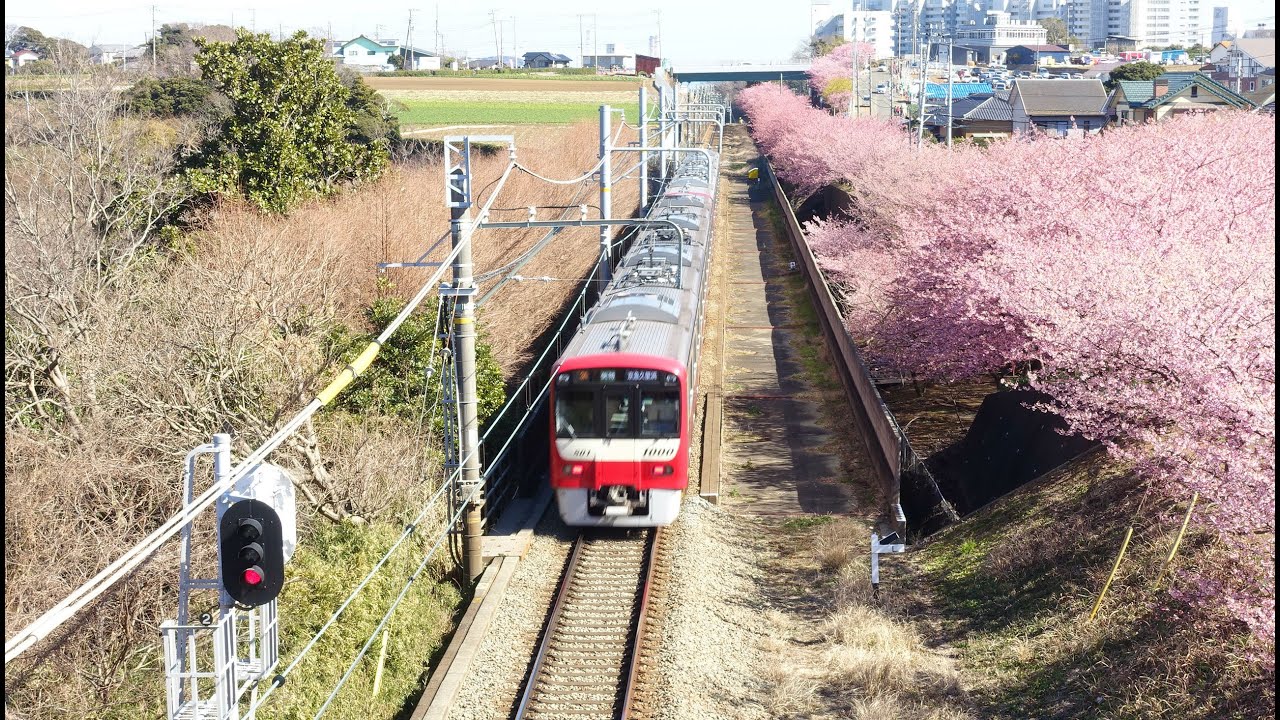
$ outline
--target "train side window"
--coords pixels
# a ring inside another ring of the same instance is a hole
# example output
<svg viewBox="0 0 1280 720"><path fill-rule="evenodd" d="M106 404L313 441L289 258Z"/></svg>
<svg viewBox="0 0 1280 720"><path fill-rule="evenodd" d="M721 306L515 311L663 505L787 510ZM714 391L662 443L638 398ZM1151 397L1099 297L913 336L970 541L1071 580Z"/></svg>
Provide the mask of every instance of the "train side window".
<svg viewBox="0 0 1280 720"><path fill-rule="evenodd" d="M680 432L680 393L672 391L650 391L644 390L641 394L641 437L651 438L678 437Z"/></svg>
<svg viewBox="0 0 1280 720"><path fill-rule="evenodd" d="M556 437L564 438L598 437L595 424L596 404L595 392L588 390L565 390L557 393L556 400Z"/></svg>
<svg viewBox="0 0 1280 720"><path fill-rule="evenodd" d="M604 399L606 426L606 437L612 438L619 437L633 437L631 410L633 406L631 388L621 391L606 390Z"/></svg>

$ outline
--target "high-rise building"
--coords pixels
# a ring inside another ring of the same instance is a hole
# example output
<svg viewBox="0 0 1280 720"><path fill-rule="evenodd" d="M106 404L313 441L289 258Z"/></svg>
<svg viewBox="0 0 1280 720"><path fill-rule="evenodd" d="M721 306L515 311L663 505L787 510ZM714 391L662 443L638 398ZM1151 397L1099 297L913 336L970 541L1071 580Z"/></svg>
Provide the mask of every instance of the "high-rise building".
<svg viewBox="0 0 1280 720"><path fill-rule="evenodd" d="M814 34L818 39L830 41L866 43L874 47L873 56L879 58L893 56L895 52L896 29L893 14L886 11L846 10L832 16L816 28Z"/></svg>
<svg viewBox="0 0 1280 720"><path fill-rule="evenodd" d="M838 34L848 39L871 23L869 13L890 13L892 27L890 43L899 56L913 53L928 33L953 36L960 31L980 32L991 23L991 13L999 13L999 24L1036 23L1051 18L1064 20L1069 35L1094 48L1110 45L1134 49L1175 45L1191 46L1217 39L1227 25L1225 8L1220 22L1216 7L1212 27L1202 13L1201 0L826 0L811 5L811 17L815 34L821 30L830 38ZM882 15L875 15L877 38L884 21Z"/></svg>
<svg viewBox="0 0 1280 720"><path fill-rule="evenodd" d="M1211 45L1215 45L1220 42L1233 36L1229 29L1229 8L1224 6L1217 6L1213 8L1213 15L1211 41Z"/></svg>

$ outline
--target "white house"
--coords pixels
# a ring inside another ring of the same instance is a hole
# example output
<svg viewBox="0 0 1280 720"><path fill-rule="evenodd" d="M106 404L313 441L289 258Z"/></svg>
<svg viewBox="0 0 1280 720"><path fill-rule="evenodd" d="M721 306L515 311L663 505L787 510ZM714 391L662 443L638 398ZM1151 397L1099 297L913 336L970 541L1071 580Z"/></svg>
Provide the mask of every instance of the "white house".
<svg viewBox="0 0 1280 720"><path fill-rule="evenodd" d="M108 44L106 45L94 45L90 47L89 52L91 62L98 65L119 64L127 67L144 58L149 52L148 46L133 46L122 44Z"/></svg>
<svg viewBox="0 0 1280 720"><path fill-rule="evenodd" d="M582 67L593 67L605 70L616 69L634 72L636 68L636 55L625 51L621 45L610 43L605 45L605 52L597 55L583 55Z"/></svg>
<svg viewBox="0 0 1280 720"><path fill-rule="evenodd" d="M20 68L31 62L40 59L39 55L35 52L29 49L21 49L11 54L6 51L6 59L10 68Z"/></svg>
<svg viewBox="0 0 1280 720"><path fill-rule="evenodd" d="M440 69L440 58L433 53L416 48L404 46L393 39L374 40L361 35L338 45L335 49L335 57L340 59L343 65L369 70L379 70L391 65L391 58L395 56L408 56L407 69L423 70L430 69Z"/></svg>

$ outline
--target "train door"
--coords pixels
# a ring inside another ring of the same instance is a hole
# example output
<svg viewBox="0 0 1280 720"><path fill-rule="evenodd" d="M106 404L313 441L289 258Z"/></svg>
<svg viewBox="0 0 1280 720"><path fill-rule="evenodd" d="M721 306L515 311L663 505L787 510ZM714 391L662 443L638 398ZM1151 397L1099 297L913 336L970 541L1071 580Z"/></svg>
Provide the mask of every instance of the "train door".
<svg viewBox="0 0 1280 720"><path fill-rule="evenodd" d="M606 387L603 393L605 432L602 451L597 460L597 467L604 472L599 476L601 485L624 485L638 488L639 472L635 426L637 387L632 385Z"/></svg>

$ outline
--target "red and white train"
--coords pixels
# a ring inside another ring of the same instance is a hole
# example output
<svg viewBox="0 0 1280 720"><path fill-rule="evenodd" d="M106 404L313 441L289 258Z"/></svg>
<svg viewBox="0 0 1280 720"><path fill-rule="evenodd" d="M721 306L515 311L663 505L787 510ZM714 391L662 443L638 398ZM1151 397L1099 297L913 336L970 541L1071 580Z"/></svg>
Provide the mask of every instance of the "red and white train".
<svg viewBox="0 0 1280 720"><path fill-rule="evenodd" d="M567 347L555 369L551 392L552 428L550 481L562 519L570 526L644 527L668 525L676 518L688 479L688 460L714 218L718 154L688 153L675 170L661 196L652 204L647 219L668 219L684 230L683 240L670 228L649 228L639 233L597 303Z"/></svg>

